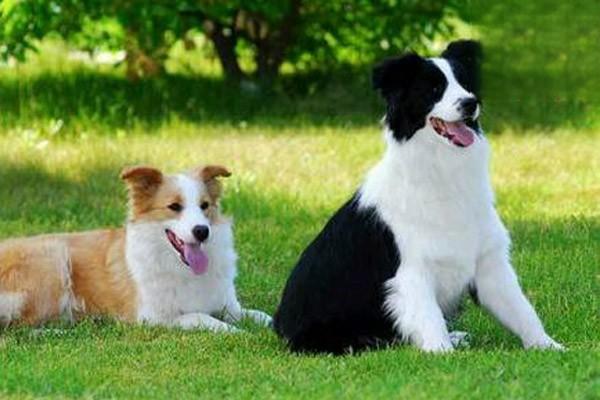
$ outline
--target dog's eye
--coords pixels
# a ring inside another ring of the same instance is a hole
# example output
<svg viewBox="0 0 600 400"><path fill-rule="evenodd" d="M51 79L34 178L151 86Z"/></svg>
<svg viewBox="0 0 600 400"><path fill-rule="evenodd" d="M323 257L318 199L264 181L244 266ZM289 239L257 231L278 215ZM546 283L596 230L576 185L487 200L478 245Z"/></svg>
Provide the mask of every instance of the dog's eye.
<svg viewBox="0 0 600 400"><path fill-rule="evenodd" d="M171 210L177 212L179 212L183 210L183 206L179 203L175 202L170 204L169 203L168 208Z"/></svg>
<svg viewBox="0 0 600 400"><path fill-rule="evenodd" d="M202 203L201 201L200 207L203 211L204 210L208 209L210 205L209 202L205 201L203 201Z"/></svg>

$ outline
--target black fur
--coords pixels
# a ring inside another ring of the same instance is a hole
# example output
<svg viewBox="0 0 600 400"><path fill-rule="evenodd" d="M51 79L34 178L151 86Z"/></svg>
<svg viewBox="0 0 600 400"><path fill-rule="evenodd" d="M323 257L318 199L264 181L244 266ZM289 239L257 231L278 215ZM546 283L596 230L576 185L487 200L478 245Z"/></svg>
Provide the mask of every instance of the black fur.
<svg viewBox="0 0 600 400"><path fill-rule="evenodd" d="M386 60L373 69L373 87L378 90L386 101L386 121L396 139L400 141L409 140L417 130L421 129L425 123L425 118L435 103L441 99L448 83L443 73L431 62L413 53L409 53L403 56Z"/></svg>
<svg viewBox="0 0 600 400"><path fill-rule="evenodd" d="M386 121L393 133L395 138L401 141L410 139L416 131L423 127L425 122L425 117L431 110L433 104L439 101L447 85L447 81L442 72L429 61L412 52L399 57L387 59L374 68L372 76L373 87L380 92L386 103ZM443 53L442 57L448 60L459 83L469 91L473 93L480 99L481 87L480 83L482 54L481 46L478 42L470 40L459 40L451 43ZM467 121L468 125L479 132L480 128L477 121Z"/></svg>
<svg viewBox="0 0 600 400"><path fill-rule="evenodd" d="M468 40L459 40L451 43L442 54L442 57L448 60L459 83L466 89L476 95L479 100L481 97L481 64L483 55L482 48L479 42Z"/></svg>
<svg viewBox="0 0 600 400"><path fill-rule="evenodd" d="M397 337L391 321L383 308L385 297L384 283L396 274L401 258L392 231L379 217L376 209L359 209L358 195L354 195L329 221L320 233L302 254L287 283L279 306L274 318L274 327L278 335L282 337L293 351L343 353L351 349L356 351L382 343L390 343ZM430 61L412 53L400 57L386 60L373 69L373 85L386 101L386 121L398 141L410 140L417 130L424 126L426 117L437 102L441 99L448 84L445 75ZM476 95L479 88L478 75L472 78L470 74L478 74L480 50L475 42L462 41L451 44L444 53L461 83ZM478 121L467 121L471 125L478 128Z"/></svg>
<svg viewBox="0 0 600 400"><path fill-rule="evenodd" d="M293 351L326 352L340 354L351 349L355 351L394 340L395 336L391 321L385 316L382 308L384 299L384 282L394 276L401 259L391 230L378 218L374 209L358 209L357 195L342 207L329 221L322 231L301 256L286 285L280 305L274 317L274 326L277 333L286 340Z"/></svg>
<svg viewBox="0 0 600 400"><path fill-rule="evenodd" d="M481 105L481 65L483 57L483 53L482 48L479 42L470 40L459 40L451 43L441 55L448 61L452 68L454 74L459 83L467 90L476 95L478 101ZM467 125L473 129L479 134L481 133L479 121L467 120Z"/></svg>

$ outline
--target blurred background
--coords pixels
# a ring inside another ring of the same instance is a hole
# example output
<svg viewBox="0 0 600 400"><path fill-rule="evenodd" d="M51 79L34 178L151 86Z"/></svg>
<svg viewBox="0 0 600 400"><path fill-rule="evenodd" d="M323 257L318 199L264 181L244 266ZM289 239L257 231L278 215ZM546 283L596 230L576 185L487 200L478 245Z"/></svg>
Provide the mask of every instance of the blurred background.
<svg viewBox="0 0 600 400"><path fill-rule="evenodd" d="M485 126L489 132L570 129L596 129L600 123L600 2L593 0L556 1L396 0L184 0L162 1L134 0L2 0L0 12L0 130L25 130L27 135L78 135L90 133L113 134L136 127L151 133L153 127L172 122L285 125L293 124L375 125L383 109L370 87L370 69L377 60L411 49L426 54L438 54L450 40L463 37L480 39L485 45L484 86Z"/></svg>

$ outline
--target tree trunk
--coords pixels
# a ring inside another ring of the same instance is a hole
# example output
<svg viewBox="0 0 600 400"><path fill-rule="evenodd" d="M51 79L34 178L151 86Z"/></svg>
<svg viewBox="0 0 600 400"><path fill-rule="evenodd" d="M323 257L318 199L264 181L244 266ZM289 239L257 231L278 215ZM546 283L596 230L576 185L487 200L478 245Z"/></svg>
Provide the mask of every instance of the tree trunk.
<svg viewBox="0 0 600 400"><path fill-rule="evenodd" d="M294 42L300 17L300 9L302 4L302 0L291 0L288 12L282 19L277 29L273 30L264 38L259 38L255 41L256 49L256 53L255 60L257 65L257 69L256 73L259 80L269 85L276 78L279 73L280 68L285 59L286 53Z"/></svg>
<svg viewBox="0 0 600 400"><path fill-rule="evenodd" d="M238 38L242 37L256 46L255 62L257 66L255 77L264 84L269 85L275 80L288 50L295 40L299 21L302 0L290 0L289 9L274 29L269 29L268 23L258 15L247 12L241 9L237 10L233 16L233 23L225 25L221 22L210 17L200 10L189 10L181 11L180 15L194 17L201 22L205 33L214 46L226 78L235 81L239 81L247 77L240 66L236 49Z"/></svg>
<svg viewBox="0 0 600 400"><path fill-rule="evenodd" d="M204 32L213 45L215 49L226 79L233 81L240 81L245 75L239 64L236 52L236 48L238 37L236 33L232 27L226 26L210 17L200 10L182 10L179 14L185 17L191 17L200 22ZM228 34L225 34L225 29L229 30Z"/></svg>
<svg viewBox="0 0 600 400"><path fill-rule="evenodd" d="M237 37L232 30L227 36L224 32L224 27L220 24L210 21L205 23L205 31L211 41L212 41L216 51L226 79L234 81L239 81L245 76L239 64L236 52Z"/></svg>

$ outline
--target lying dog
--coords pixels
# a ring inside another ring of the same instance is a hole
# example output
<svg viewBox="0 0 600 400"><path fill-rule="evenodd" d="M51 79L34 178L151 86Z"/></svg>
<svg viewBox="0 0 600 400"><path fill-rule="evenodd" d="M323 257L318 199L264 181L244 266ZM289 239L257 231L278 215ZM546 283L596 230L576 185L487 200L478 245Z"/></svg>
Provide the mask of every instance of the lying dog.
<svg viewBox="0 0 600 400"><path fill-rule="evenodd" d="M425 59L414 53L388 60L374 69L373 82L386 101L385 134L387 149L383 158L369 173L359 190L329 221L322 231L304 252L288 280L274 322L276 332L296 351L341 353L400 340L409 341L422 350L434 352L450 351L461 334L449 334L445 318L455 311L464 292L470 289L477 294L480 303L511 331L518 335L526 348L562 348L545 331L536 313L523 294L509 260L510 238L494 207L494 198L487 171L489 149L479 125L478 83L480 50L478 42L460 41L451 44L440 58Z"/></svg>
<svg viewBox="0 0 600 400"><path fill-rule="evenodd" d="M135 167L123 170L121 177L127 184L129 193L129 219L124 229L103 230L69 234L56 234L8 240L0 243L0 322L34 325L63 316L70 318L86 315L105 315L128 321L193 329L198 328L216 331L236 331L231 324L247 316L264 325L270 324L270 317L261 311L243 309L237 299L234 281L236 274L236 261L231 222L220 215L219 204L221 185L217 178L230 176L229 171L221 166L206 166L183 174L169 176L151 167Z"/></svg>

